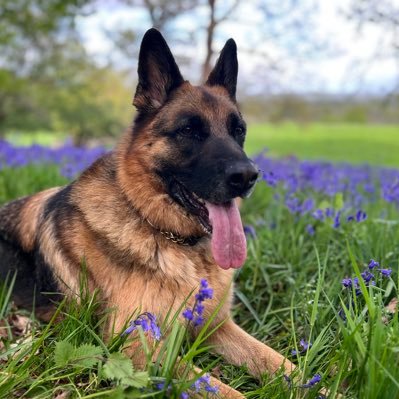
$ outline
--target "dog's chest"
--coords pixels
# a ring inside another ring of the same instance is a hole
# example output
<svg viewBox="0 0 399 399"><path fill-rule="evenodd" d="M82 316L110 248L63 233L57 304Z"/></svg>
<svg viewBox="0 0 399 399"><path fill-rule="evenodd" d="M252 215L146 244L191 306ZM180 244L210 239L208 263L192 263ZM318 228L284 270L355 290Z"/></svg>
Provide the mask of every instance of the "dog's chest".
<svg viewBox="0 0 399 399"><path fill-rule="evenodd" d="M226 318L230 310L232 294L232 271L223 270L211 261L208 256L199 254L187 256L181 251L176 252L172 250L158 254L159 270L148 270L144 273L136 271L127 276L117 278L117 284L112 284L112 287L117 287L111 294L111 300L124 312L152 312L162 318L169 312L176 313L185 302L184 308L194 306L196 294L199 288L201 279L206 279L209 285L213 290L213 298L205 301L205 309L204 316L208 317L220 306L218 320Z"/></svg>

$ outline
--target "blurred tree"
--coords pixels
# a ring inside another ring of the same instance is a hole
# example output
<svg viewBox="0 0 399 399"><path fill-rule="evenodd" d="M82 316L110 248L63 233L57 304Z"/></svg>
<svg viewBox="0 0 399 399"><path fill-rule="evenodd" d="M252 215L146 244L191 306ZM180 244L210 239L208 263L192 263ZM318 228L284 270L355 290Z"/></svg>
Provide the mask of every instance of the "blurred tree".
<svg viewBox="0 0 399 399"><path fill-rule="evenodd" d="M87 13L90 0L2 0L0 7L0 42L3 57L0 62L0 135L9 129L34 130L39 128L65 132L73 136L75 140L80 143L92 137L118 134L127 125L131 111L129 100L132 94L125 88L125 77L106 67L99 67L88 55L75 28L75 18L78 14Z"/></svg>
<svg viewBox="0 0 399 399"><path fill-rule="evenodd" d="M2 54L1 67L9 67L18 68L18 74L29 73L40 59L42 54L50 52L57 43L75 33L74 27L74 23L76 15L83 12L84 6L87 6L92 0L2 0L0 4L0 44L2 47Z"/></svg>
<svg viewBox="0 0 399 399"><path fill-rule="evenodd" d="M344 113L343 117L343 121L351 123L363 124L367 123L367 109L365 105L363 104L350 104L347 109Z"/></svg>
<svg viewBox="0 0 399 399"><path fill-rule="evenodd" d="M200 43L203 50L200 61L201 65L201 77L204 81L212 68L215 56L215 41L222 41L229 38L223 36L223 25L231 23L242 29L242 34L246 36L246 41L240 45L240 54L255 54L258 61L255 68L258 74L262 72L269 75L268 81L273 79L277 80L284 66L281 60L283 56L272 55L270 50L264 45L270 42L270 49L280 45L289 53L292 59L296 54L300 63L310 52L316 50L319 54L326 50L325 39L313 35L312 24L313 9L317 6L317 0L255 0L248 2L241 0L119 0L119 3L128 7L138 7L147 11L149 22L164 33L171 44L177 47L176 56L184 61L187 54L187 48L193 49L193 45ZM122 28L118 31L111 34L116 45L126 57L130 60L137 55L137 43L133 46L131 40L141 36L143 32L133 28ZM190 15L190 25L184 18ZM179 21L184 25L184 29L180 29ZM255 84L259 89L259 78Z"/></svg>
<svg viewBox="0 0 399 399"><path fill-rule="evenodd" d="M302 124L307 124L310 120L310 112L308 102L303 98L297 95L292 95L288 94L286 95L282 95L277 97L273 103L273 107L270 113L270 118L271 122L278 123L286 121L296 121Z"/></svg>
<svg viewBox="0 0 399 399"><path fill-rule="evenodd" d="M399 91L399 2L395 0L352 0L350 9L347 16L355 22L360 30L367 24L379 25L384 27L383 41L388 44L390 49L389 53L381 54L379 48L376 49L376 54L380 55L376 56L370 61L370 65L378 58L393 56L396 58L397 70L397 78L396 83L391 94ZM392 99L396 100L397 96L393 94Z"/></svg>

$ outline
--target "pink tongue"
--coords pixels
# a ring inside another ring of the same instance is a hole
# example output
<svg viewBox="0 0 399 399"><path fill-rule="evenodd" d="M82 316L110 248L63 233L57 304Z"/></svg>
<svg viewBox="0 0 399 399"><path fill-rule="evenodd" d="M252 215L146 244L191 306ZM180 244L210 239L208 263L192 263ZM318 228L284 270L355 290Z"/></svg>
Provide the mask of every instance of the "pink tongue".
<svg viewBox="0 0 399 399"><path fill-rule="evenodd" d="M215 205L207 202L206 206L208 210L213 232L212 231L211 248L214 259L219 266L224 269L235 268L241 267L245 262L247 253L246 244L246 240L239 211L236 203L234 200L228 205Z"/></svg>

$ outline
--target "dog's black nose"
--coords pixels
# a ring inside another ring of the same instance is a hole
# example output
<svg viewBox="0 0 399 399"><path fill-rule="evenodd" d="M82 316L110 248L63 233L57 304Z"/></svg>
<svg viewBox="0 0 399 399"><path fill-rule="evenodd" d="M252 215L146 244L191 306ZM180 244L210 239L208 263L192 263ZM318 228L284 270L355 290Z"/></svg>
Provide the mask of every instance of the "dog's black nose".
<svg viewBox="0 0 399 399"><path fill-rule="evenodd" d="M257 180L259 174L258 171L253 164L247 161L242 161L236 163L227 169L226 174L226 180L228 187L232 190L235 195L239 196L243 195L249 191L253 187Z"/></svg>

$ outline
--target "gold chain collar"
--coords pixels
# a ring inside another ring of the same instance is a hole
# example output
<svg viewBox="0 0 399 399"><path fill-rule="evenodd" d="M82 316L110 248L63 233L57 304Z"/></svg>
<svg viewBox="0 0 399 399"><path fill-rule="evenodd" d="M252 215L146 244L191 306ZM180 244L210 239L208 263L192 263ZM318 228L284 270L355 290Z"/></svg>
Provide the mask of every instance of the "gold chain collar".
<svg viewBox="0 0 399 399"><path fill-rule="evenodd" d="M176 233L161 230L152 224L149 220L145 218L146 222L155 230L164 236L164 238L180 245L187 246L192 246L196 245L201 238L201 237L196 236L184 237Z"/></svg>

